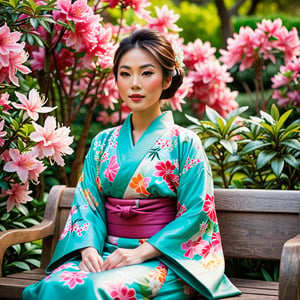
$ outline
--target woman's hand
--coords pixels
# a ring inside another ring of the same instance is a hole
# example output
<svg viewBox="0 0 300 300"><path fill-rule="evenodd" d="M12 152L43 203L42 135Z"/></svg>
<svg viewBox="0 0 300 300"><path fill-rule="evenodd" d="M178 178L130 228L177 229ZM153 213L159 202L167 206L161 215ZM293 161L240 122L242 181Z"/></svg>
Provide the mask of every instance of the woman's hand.
<svg viewBox="0 0 300 300"><path fill-rule="evenodd" d="M129 249L119 248L109 255L104 262L102 270L104 271L107 270L118 268L124 266L138 264L143 262L152 258L158 257L161 253L160 251L150 244L146 242L134 249Z"/></svg>
<svg viewBox="0 0 300 300"><path fill-rule="evenodd" d="M81 271L90 272L101 272L103 268L103 260L96 249L92 247L82 248L81 251L82 261L80 262L79 267Z"/></svg>

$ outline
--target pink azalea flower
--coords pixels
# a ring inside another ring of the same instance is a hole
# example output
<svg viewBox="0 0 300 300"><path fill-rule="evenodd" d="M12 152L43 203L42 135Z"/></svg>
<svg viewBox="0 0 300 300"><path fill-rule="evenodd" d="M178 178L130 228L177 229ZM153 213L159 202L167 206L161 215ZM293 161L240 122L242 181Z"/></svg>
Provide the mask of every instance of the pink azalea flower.
<svg viewBox="0 0 300 300"><path fill-rule="evenodd" d="M21 37L22 34L19 32L10 32L10 31L9 27L5 24L0 28L0 67L9 65L9 53L14 52L18 53L22 51L24 47L24 43L17 43Z"/></svg>
<svg viewBox="0 0 300 300"><path fill-rule="evenodd" d="M183 47L184 55L184 63L188 69L194 69L194 65L200 63L205 63L215 58L214 53L216 52L216 48L211 46L210 42L206 41L204 44L200 39L196 39L194 42L190 42L185 46Z"/></svg>
<svg viewBox="0 0 300 300"><path fill-rule="evenodd" d="M40 159L45 157L49 157L51 161L55 161L59 166L64 166L64 161L62 158L63 155L73 153L73 149L68 146L73 142L73 137L69 136L70 129L66 127L58 127L56 130L56 122L54 117L48 116L45 121L44 127L41 126L34 122L33 123L35 130L36 131L30 134L30 138L38 144L34 146L32 151L37 154Z"/></svg>
<svg viewBox="0 0 300 300"><path fill-rule="evenodd" d="M175 110L182 112L182 109L181 104L185 104L187 102L183 99L190 93L193 86L193 84L192 79L188 77L185 77L184 76L182 85L178 89L173 97L167 100L170 104L172 109Z"/></svg>
<svg viewBox="0 0 300 300"><path fill-rule="evenodd" d="M18 149L10 149L9 152L12 161L8 161L4 166L4 171L11 172L16 172L21 181L24 183L28 180L33 180L37 182L38 176L41 173L46 169L42 162L38 161L35 157L36 157L34 153L32 152L20 153Z"/></svg>
<svg viewBox="0 0 300 300"><path fill-rule="evenodd" d="M207 194L203 205L203 211L206 212L210 220L215 223L217 222L216 212L215 209L214 197L212 194L211 196Z"/></svg>
<svg viewBox="0 0 300 300"><path fill-rule="evenodd" d="M4 144L5 142L6 141L2 138L5 137L7 133L6 131L2 131L4 127L5 122L4 121L3 119L0 123L0 146L1 148Z"/></svg>
<svg viewBox="0 0 300 300"><path fill-rule="evenodd" d="M147 27L148 27L152 29L160 31L160 32L167 33L169 30L177 32L182 31L182 29L180 28L175 24L178 20L180 16L179 14L175 14L174 11L169 9L167 5L163 5L161 8L157 7L155 7L157 18L147 17L145 18L147 22Z"/></svg>
<svg viewBox="0 0 300 300"><path fill-rule="evenodd" d="M105 177L112 183L115 177L118 172L119 168L120 168L117 161L117 156L115 155L110 158L109 163L107 168L104 172Z"/></svg>
<svg viewBox="0 0 300 300"><path fill-rule="evenodd" d="M62 285L68 285L70 289L73 289L77 286L75 285L80 285L84 284L84 280L83 279L87 278L87 275L83 272L76 272L64 271L60 276L61 280L65 283Z"/></svg>
<svg viewBox="0 0 300 300"><path fill-rule="evenodd" d="M21 204L25 204L29 201L32 201L32 197L28 195L33 192L28 190L29 186L28 182L25 183L25 184L11 184L11 188L6 191L2 189L1 197L5 197L8 196L7 205L7 212L9 212L15 205L24 215L25 213L26 212L22 209Z"/></svg>
<svg viewBox="0 0 300 300"><path fill-rule="evenodd" d="M146 6L147 8L150 4L151 5L148 0L121 0L123 1L115 0L102 0L105 2L109 3L110 8L115 8L118 4L122 5L122 9L125 9L132 8L138 16L142 18L149 14L150 13L145 10Z"/></svg>
<svg viewBox="0 0 300 300"><path fill-rule="evenodd" d="M92 13L92 9L88 5L86 0L77 0L73 2L70 0L58 0L57 3L58 8L60 12L60 14L65 16L66 20L70 21L79 22L84 22Z"/></svg>
<svg viewBox="0 0 300 300"><path fill-rule="evenodd" d="M40 95L39 94L36 89L32 89L31 91L30 89L28 100L25 95L18 92L15 92L21 104L13 103L13 106L16 108L25 110L25 115L30 117L34 121L38 120L39 114L40 113L47 113L52 111L57 108L55 106L54 108L48 107L42 107L45 103L45 101L41 99Z"/></svg>
<svg viewBox="0 0 300 300"><path fill-rule="evenodd" d="M0 106L3 106L3 111L7 111L12 108L10 105L11 102L7 99L9 99L9 94L6 92L0 95Z"/></svg>

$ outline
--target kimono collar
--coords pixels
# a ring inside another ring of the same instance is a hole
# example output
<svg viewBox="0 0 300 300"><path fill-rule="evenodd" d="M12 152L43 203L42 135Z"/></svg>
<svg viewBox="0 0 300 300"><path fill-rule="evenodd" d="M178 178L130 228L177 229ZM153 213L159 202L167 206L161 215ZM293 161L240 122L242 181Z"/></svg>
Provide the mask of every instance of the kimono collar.
<svg viewBox="0 0 300 300"><path fill-rule="evenodd" d="M148 152L155 144L165 132L171 128L174 124L173 116L171 111L166 111L168 112L164 112L151 123L140 138L134 146L133 144L132 131L131 118L132 114L129 114L122 126L119 134L117 150L117 158L120 169L116 176L115 180L116 184L113 183L114 191L117 195L114 197L121 197L125 190L128 184L128 182L131 178L141 162ZM117 180L119 176L123 178L121 182ZM124 180L125 177L128 180Z"/></svg>

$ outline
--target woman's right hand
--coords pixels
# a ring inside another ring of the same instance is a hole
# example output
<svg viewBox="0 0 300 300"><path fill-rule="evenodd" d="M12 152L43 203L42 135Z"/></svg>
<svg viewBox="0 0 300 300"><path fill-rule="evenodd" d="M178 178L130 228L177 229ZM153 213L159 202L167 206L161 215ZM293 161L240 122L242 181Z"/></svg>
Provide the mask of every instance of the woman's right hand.
<svg viewBox="0 0 300 300"><path fill-rule="evenodd" d="M103 261L102 257L99 254L97 250L93 247L89 247L81 249L81 254L82 260L79 265L80 270L86 272L100 272L102 271Z"/></svg>

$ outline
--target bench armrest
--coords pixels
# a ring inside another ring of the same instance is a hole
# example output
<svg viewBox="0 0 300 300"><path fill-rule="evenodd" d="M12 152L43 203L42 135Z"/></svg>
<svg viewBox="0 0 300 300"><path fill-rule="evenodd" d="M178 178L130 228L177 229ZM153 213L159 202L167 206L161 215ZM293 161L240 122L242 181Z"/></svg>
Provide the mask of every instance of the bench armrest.
<svg viewBox="0 0 300 300"><path fill-rule="evenodd" d="M294 299L300 299L300 239L300 234L289 240L284 244L281 257L280 267L279 290L279 300Z"/></svg>
<svg viewBox="0 0 300 300"><path fill-rule="evenodd" d="M36 240L47 237L54 234L57 211L62 192L66 187L62 185L52 186L48 196L47 201L45 212L43 220L40 224L32 226L33 227L22 229L12 229L0 232L0 277L2 277L2 269L3 257L7 248L14 244L23 243Z"/></svg>

